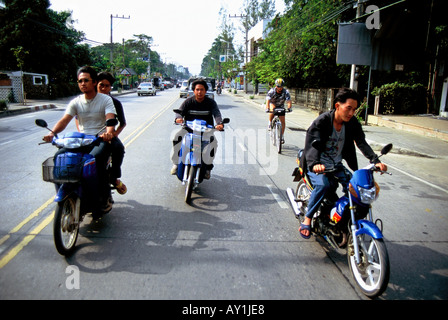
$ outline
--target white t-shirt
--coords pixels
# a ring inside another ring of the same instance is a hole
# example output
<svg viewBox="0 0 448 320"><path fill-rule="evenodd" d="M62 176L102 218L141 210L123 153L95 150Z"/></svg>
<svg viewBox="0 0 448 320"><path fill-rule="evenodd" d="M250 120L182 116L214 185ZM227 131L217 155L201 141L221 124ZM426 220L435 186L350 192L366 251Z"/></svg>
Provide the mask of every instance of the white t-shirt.
<svg viewBox="0 0 448 320"><path fill-rule="evenodd" d="M106 114L110 113L117 114L111 97L105 94L97 93L93 99L87 100L83 94L70 101L68 105L65 113L77 118L79 122L79 127L81 132L92 135L96 134L105 126L106 118Z"/></svg>

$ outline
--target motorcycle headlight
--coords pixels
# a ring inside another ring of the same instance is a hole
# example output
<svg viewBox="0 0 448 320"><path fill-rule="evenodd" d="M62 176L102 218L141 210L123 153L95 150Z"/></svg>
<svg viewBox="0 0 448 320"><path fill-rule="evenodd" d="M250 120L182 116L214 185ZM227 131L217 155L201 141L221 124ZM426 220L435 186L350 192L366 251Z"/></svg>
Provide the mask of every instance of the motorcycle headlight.
<svg viewBox="0 0 448 320"><path fill-rule="evenodd" d="M79 148L82 146L90 145L93 141L93 139L87 138L89 139L77 138L63 138L61 139L56 139L55 144L59 147L64 147L68 149L74 149Z"/></svg>
<svg viewBox="0 0 448 320"><path fill-rule="evenodd" d="M379 186L375 181L375 185L371 188L367 189L360 187L358 187L359 194L361 202L366 204L370 204L377 199L379 192Z"/></svg>

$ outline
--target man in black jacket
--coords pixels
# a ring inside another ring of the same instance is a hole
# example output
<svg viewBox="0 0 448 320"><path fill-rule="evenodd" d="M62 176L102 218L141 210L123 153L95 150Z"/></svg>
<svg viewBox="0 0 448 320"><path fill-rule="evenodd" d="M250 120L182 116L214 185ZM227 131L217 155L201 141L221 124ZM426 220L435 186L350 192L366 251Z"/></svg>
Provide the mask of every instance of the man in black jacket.
<svg viewBox="0 0 448 320"><path fill-rule="evenodd" d="M224 130L224 126L221 114L217 104L214 100L206 96L208 88L206 81L202 79L198 79L193 82L192 85L194 96L186 99L182 104L179 109L184 114L185 118L180 114L176 114L175 123L182 124L184 120L189 121L196 119L200 119L206 121L210 125L215 127L215 129L220 131ZM171 171L172 176L176 174L178 167L180 145L179 145L186 131L182 129L175 135L173 142L172 158L173 164ZM211 138L210 162L207 166L204 177L206 179L210 179L210 173L213 167L213 160L217 143L213 136ZM189 114L189 111L204 112L206 113L202 116L197 114L193 115ZM213 124L215 120L216 125Z"/></svg>
<svg viewBox="0 0 448 320"><path fill-rule="evenodd" d="M373 162L383 171L387 171L387 166L379 161L372 149L366 142L364 133L361 125L354 116L356 108L359 106L359 95L353 90L346 88L340 89L335 98L335 109L322 114L316 118L308 129L306 135L304 155L301 165L304 170L308 171L308 175L313 185L313 189L308 204L308 211L303 222L299 228L302 237L306 239L310 238L310 227L311 219L317 210L326 193L331 189L336 189L338 185L337 180L333 177L337 177L343 187L345 192L352 174L343 166L342 160L346 161L351 170L357 170L358 166L355 147L355 143L366 158ZM325 169L335 169L331 176L323 173Z"/></svg>

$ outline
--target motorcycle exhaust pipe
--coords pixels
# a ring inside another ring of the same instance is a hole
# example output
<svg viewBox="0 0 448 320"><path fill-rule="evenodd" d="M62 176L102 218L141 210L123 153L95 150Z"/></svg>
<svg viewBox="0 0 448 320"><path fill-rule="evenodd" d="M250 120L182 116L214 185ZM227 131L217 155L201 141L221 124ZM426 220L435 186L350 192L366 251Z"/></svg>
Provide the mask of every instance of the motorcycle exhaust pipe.
<svg viewBox="0 0 448 320"><path fill-rule="evenodd" d="M291 188L287 188L287 196L289 200L293 210L296 217L297 218L300 216L301 212L300 213L300 208L298 207L298 203L296 200L293 189Z"/></svg>

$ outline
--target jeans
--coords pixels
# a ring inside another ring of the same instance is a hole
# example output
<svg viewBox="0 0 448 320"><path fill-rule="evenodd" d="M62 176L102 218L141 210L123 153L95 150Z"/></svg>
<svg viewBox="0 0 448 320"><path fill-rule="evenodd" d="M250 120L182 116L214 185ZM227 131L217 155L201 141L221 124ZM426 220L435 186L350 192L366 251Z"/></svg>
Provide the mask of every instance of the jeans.
<svg viewBox="0 0 448 320"><path fill-rule="evenodd" d="M347 192L349 180L351 179L351 173L342 165L338 165L335 172L323 174L317 174L313 172L307 172L308 176L313 186L313 189L310 198L308 202L308 210L306 214L306 217L311 219L318 209L321 203L325 196L329 192L335 192L338 186L338 181L343 187L343 193Z"/></svg>

